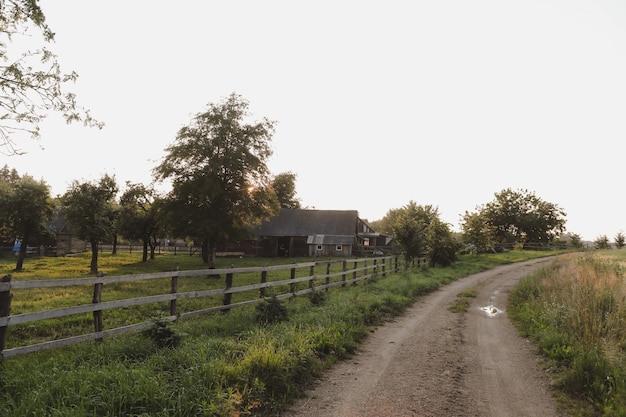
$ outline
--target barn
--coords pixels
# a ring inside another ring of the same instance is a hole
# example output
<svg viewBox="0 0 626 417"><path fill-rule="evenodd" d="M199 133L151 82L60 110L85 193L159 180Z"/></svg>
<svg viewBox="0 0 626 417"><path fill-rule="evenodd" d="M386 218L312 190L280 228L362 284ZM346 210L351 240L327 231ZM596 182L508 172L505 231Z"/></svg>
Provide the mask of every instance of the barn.
<svg viewBox="0 0 626 417"><path fill-rule="evenodd" d="M88 243L78 238L70 223L62 216L59 216L47 226L55 233L56 239L56 243L55 254L58 256L64 256L68 254L83 252L88 248Z"/></svg>
<svg viewBox="0 0 626 417"><path fill-rule="evenodd" d="M300 209L281 209L278 214L260 225L256 232L257 240L262 256L292 256L296 257L307 256L350 256L359 254L368 249L373 250L373 244L379 242L380 234L376 233L367 223L360 219L356 210L322 210Z"/></svg>

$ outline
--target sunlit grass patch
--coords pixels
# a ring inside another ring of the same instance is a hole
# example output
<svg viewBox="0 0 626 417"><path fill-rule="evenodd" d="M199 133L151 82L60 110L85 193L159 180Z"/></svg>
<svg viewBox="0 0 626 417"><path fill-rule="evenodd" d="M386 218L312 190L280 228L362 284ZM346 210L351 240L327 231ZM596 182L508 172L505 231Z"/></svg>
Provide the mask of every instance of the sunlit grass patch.
<svg viewBox="0 0 626 417"><path fill-rule="evenodd" d="M615 261L605 251L588 255L567 257L532 275L521 280L510 296L509 314L523 335L533 338L551 363L552 369L558 371L555 375L557 387L571 395L571 401L578 407L590 400L598 415L622 415L626 407L626 353L624 342L626 335L626 287L621 263Z"/></svg>

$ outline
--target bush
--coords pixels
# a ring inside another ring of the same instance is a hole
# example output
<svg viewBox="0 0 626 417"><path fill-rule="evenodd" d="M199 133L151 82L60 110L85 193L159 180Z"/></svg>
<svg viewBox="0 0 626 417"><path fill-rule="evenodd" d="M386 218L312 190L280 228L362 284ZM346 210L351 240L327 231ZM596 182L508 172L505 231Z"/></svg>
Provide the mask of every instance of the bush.
<svg viewBox="0 0 626 417"><path fill-rule="evenodd" d="M255 309L256 311L256 320L259 325L265 325L288 320L288 311L285 305L275 296L274 296L256 305Z"/></svg>
<svg viewBox="0 0 626 417"><path fill-rule="evenodd" d="M152 325L142 331L141 334L150 339L160 348L167 348L176 347L181 344L185 334L174 329L171 321L163 317L151 318Z"/></svg>
<svg viewBox="0 0 626 417"><path fill-rule="evenodd" d="M320 306L324 304L326 301L326 297L324 292L320 290L314 290L313 292L309 293L308 297L312 305L316 306Z"/></svg>

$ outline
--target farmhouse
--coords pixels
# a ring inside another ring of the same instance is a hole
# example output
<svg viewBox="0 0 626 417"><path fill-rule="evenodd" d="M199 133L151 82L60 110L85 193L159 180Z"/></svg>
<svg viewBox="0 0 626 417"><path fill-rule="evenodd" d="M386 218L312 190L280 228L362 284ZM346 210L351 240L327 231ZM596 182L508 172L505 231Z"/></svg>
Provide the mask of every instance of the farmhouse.
<svg viewBox="0 0 626 417"><path fill-rule="evenodd" d="M380 247L388 245L390 239L374 231L369 225L359 218L357 210L319 210L297 209L281 209L278 215L261 224L256 233L258 246L262 256L350 256L371 253Z"/></svg>

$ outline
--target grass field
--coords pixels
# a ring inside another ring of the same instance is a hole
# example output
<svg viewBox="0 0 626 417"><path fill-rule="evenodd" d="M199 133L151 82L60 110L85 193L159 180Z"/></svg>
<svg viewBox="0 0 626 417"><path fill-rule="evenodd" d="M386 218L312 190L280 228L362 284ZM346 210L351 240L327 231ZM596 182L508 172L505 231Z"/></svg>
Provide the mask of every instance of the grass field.
<svg viewBox="0 0 626 417"><path fill-rule="evenodd" d="M137 261L141 254L123 253L116 254L104 253L100 255L100 271L107 276L131 275L180 270L205 270L206 266L197 255L165 253L148 262ZM92 303L93 284L76 286L13 289L12 315L52 310ZM6 341L6 348L10 348L93 332L93 320L91 312L72 316L12 326ZM61 258L38 258L29 263L30 267L14 275L13 282L88 277L89 254L81 254L76 256ZM109 283L102 290L102 302L157 295L168 294L171 289L171 279L166 273L165 278ZM323 262L314 268L312 272L317 275L341 272L343 266L340 259L302 258L218 258L218 268L222 269L305 263L313 261ZM104 313L106 328L115 328L145 322L154 317L169 315L169 301L108 310ZM179 293L210 290L220 290L225 288L224 276L199 276L179 278L177 284ZM222 305L222 295L210 297L183 299L177 301L177 315ZM233 286L251 285L260 283L260 272L236 273ZM271 287L266 292L267 297L307 288L307 282L302 282L290 287L286 285ZM266 280L270 282L290 279L290 269L268 271ZM258 289L233 294L232 303L260 298ZM346 260L346 269L366 267L368 261L351 259ZM309 276L311 271L308 267L297 269L294 277ZM329 282L339 281L342 277L334 276ZM11 265L2 265L6 271L10 271ZM373 260L368 265L373 267Z"/></svg>
<svg viewBox="0 0 626 417"><path fill-rule="evenodd" d="M550 253L512 251L498 255L465 256L449 268L419 268L322 293L318 298L298 297L280 305L281 320L259 322L260 313L273 315L271 309L260 310L254 307L237 308L226 314L215 314L177 322L169 330L180 337L180 344L165 349L153 339L140 334L125 335L98 342L86 342L69 347L9 358L0 362L0 416L215 416L274 415L300 394L314 378L335 361L353 354L371 327L403 311L420 296L456 279L503 264L554 254ZM107 275L130 274L204 267L197 257L162 255L153 261L142 263L138 254L119 255L102 254L100 266ZM88 276L89 257L28 259L24 273L15 274L15 279L49 279ZM281 262L286 259L238 259L220 259L218 266L255 266ZM39 298L30 300L33 308L41 308L55 298L58 303L75 294L58 294L53 297L40 293ZM1 264L4 271L11 272L11 262ZM119 288L121 295L128 290Z"/></svg>

